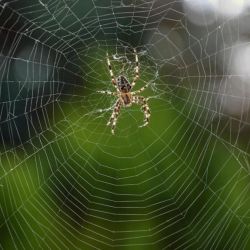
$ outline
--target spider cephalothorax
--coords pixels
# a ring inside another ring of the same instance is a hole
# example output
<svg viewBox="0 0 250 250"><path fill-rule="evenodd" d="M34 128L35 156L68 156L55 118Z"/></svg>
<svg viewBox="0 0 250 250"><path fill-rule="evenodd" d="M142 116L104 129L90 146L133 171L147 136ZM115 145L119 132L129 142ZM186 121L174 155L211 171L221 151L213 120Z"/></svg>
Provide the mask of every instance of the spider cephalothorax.
<svg viewBox="0 0 250 250"><path fill-rule="evenodd" d="M145 126L149 123L150 111L149 107L147 103L147 99L142 96L138 96L137 93L138 94L144 90L148 85L148 84L136 91L132 92L131 91L139 77L139 67L138 56L135 49L134 49L136 65L135 70L135 76L131 84L125 76L121 75L116 78L118 79L115 79L112 69L108 54L107 55L107 61L111 78L112 78L112 82L115 87L117 91L116 92L104 91L97 91L100 93L117 96L118 98L115 104L115 106L112 114L107 125L111 125L111 130L113 134L115 132L114 131L119 113L122 106L126 107L130 106L134 103L141 105L144 113L144 122L143 126Z"/></svg>

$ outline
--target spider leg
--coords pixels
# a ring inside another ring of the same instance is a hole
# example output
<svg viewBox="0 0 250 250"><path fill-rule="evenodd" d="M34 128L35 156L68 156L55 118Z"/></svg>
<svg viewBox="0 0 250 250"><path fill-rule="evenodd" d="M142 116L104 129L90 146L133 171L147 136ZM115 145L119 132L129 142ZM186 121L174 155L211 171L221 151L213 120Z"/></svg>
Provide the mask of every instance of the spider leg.
<svg viewBox="0 0 250 250"><path fill-rule="evenodd" d="M116 96L118 94L116 92L106 91L97 91L97 93L99 93L103 94Z"/></svg>
<svg viewBox="0 0 250 250"><path fill-rule="evenodd" d="M147 83L147 84L138 90L134 91L133 94L135 95L140 93L146 89L149 85L149 83Z"/></svg>
<svg viewBox="0 0 250 250"><path fill-rule="evenodd" d="M132 83L131 84L132 88L134 86L136 82L139 78L139 64L138 55L136 51L136 49L134 49L135 57L136 66L135 69L135 76Z"/></svg>
<svg viewBox="0 0 250 250"><path fill-rule="evenodd" d="M141 105L142 105L142 109L144 113L144 124L140 127L146 126L148 125L150 116L151 114L150 109L147 102L147 99L142 96L134 96L133 98L133 102L138 104Z"/></svg>
<svg viewBox="0 0 250 250"><path fill-rule="evenodd" d="M118 90L115 78L113 72L111 64L108 53L108 51L106 55L107 57L107 62L109 70L110 75L112 79L112 83L117 89Z"/></svg>
<svg viewBox="0 0 250 250"><path fill-rule="evenodd" d="M120 111L121 105L121 101L119 100L118 99L115 105L114 109L110 118L107 124L107 126L111 125L111 130L112 134L114 134L114 130L116 126L118 116Z"/></svg>

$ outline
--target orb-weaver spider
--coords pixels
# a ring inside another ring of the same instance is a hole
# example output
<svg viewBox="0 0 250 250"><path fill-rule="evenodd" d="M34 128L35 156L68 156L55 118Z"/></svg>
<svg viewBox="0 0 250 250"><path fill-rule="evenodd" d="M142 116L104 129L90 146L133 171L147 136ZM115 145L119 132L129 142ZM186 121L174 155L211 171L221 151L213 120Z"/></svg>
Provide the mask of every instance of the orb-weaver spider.
<svg viewBox="0 0 250 250"><path fill-rule="evenodd" d="M103 94L117 96L118 98L116 102L111 116L107 124L107 126L111 126L111 131L114 135L114 131L116 126L118 116L120 112L121 107L128 107L132 105L133 103L141 105L144 113L144 124L141 126L145 126L148 125L150 116L150 110L146 98L142 96L140 96L136 95L140 93L143 91L147 88L149 84L147 84L143 87L138 90L131 92L132 88L135 86L136 82L139 78L139 62L137 53L135 49L134 48L135 60L136 64L135 69L135 76L131 84L129 82L125 76L121 75L116 78L114 76L113 72L108 53L107 54L107 62L111 79L113 85L116 89L117 91L116 92L106 91L98 91L98 92Z"/></svg>

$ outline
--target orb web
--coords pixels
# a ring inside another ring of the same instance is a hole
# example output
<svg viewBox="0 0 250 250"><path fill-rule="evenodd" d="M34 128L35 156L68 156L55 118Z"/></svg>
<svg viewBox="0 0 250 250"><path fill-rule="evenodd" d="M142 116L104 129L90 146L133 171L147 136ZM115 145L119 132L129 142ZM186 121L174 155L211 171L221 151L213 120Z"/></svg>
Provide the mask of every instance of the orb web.
<svg viewBox="0 0 250 250"><path fill-rule="evenodd" d="M222 9L223 1L112 0L108 1L93 0L17 1L1 1L0 52L0 163L0 230L1 234L0 245L3 249L24 248L53 248L108 249L112 248L137 249L169 249L224 248L247 249L249 245L249 139L249 59L248 18L247 1L239 1L239 6L233 1L229 1L226 8ZM106 53L108 52L115 76L125 75L131 82L135 74L135 48L138 54L140 67L140 77L135 86L136 90L148 84L147 89L141 93L148 101L151 111L150 124L146 127L140 127L143 123L143 113L138 105L121 109L114 135L106 124L114 108L116 97L99 94L100 90L114 91L108 69Z"/></svg>

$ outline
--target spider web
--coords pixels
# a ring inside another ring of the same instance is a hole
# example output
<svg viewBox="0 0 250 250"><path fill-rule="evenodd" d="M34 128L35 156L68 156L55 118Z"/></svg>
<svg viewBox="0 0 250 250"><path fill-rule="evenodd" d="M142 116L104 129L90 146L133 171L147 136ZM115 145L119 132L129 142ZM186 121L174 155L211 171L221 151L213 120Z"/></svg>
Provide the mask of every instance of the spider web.
<svg viewBox="0 0 250 250"><path fill-rule="evenodd" d="M225 7L220 0L216 10L215 1L208 1L206 6L201 5L202 1L130 0L56 0L2 1L0 15L1 52L0 57L0 148L0 246L4 249L55 248L106 249L116 248L127 249L249 249L249 122L249 71L248 67L249 35L249 14L246 0L243 12L229 8L232 1ZM135 73L134 47L138 52L140 67L140 78L136 84L135 90L147 84L148 88L141 94L147 98L152 113L149 126L143 128L143 114L137 105L121 110L114 136L106 124L112 112L116 99L96 92L102 90L114 91L106 62L106 52L108 52L115 76L123 74L131 81Z"/></svg>

